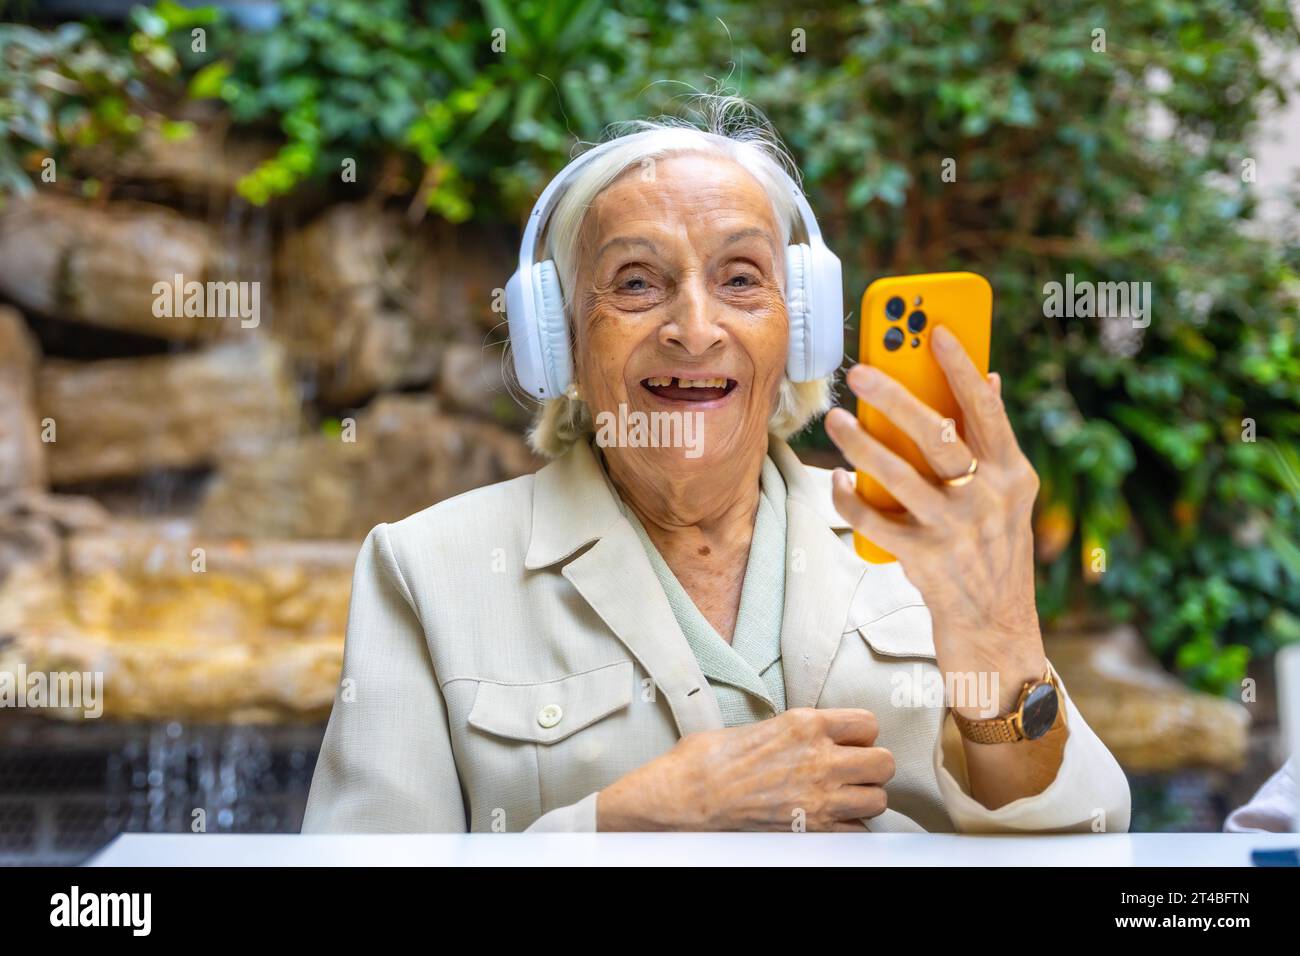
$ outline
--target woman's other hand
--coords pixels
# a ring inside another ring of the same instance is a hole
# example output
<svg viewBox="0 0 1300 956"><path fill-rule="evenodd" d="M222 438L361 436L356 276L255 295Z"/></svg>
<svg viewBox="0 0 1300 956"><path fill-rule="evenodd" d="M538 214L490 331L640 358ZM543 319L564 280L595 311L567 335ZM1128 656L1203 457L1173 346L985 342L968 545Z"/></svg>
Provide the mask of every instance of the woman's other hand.
<svg viewBox="0 0 1300 956"><path fill-rule="evenodd" d="M894 756L887 750L874 746L878 723L868 710L795 708L770 719L736 727L693 733L682 738L669 752L622 777L600 792L597 801L597 829L641 831L668 830L865 831L861 819L878 815L886 809L885 783L895 774Z"/></svg>

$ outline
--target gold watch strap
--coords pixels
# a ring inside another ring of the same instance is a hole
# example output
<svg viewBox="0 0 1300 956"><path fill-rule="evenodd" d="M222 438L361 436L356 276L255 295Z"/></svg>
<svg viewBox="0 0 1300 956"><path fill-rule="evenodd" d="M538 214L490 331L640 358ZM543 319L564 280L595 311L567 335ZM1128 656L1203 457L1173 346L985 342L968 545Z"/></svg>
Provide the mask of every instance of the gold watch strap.
<svg viewBox="0 0 1300 956"><path fill-rule="evenodd" d="M1015 714L1003 717L975 720L968 718L953 710L952 715L963 737L979 744L994 744L1016 742L1022 738L1015 725Z"/></svg>
<svg viewBox="0 0 1300 956"><path fill-rule="evenodd" d="M1010 714L986 719L970 719L950 708L951 714L963 737L975 743L986 744L1013 743L1025 739L1019 723L1022 708L1030 688L1039 683L1049 683L1056 687L1052 670L1049 664L1042 679L1027 682L1023 685L1014 710Z"/></svg>

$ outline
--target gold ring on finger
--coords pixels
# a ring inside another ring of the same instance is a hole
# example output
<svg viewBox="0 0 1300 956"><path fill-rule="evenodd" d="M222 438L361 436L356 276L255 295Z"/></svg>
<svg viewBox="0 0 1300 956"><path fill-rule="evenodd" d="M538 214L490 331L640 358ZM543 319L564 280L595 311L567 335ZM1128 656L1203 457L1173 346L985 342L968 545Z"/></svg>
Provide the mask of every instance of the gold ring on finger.
<svg viewBox="0 0 1300 956"><path fill-rule="evenodd" d="M950 487L960 487L969 483L975 476L978 466L978 459L972 455L972 459L968 469L964 474L954 478L943 479L943 484Z"/></svg>

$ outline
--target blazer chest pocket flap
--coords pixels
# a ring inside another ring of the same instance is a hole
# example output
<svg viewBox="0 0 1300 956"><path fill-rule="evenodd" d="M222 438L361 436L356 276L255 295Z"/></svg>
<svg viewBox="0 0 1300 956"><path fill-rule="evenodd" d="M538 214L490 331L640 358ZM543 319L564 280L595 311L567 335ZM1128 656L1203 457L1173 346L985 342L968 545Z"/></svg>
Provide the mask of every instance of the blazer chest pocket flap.
<svg viewBox="0 0 1300 956"><path fill-rule="evenodd" d="M892 657L937 658L933 640L931 616L927 607L918 604L901 607L857 628L860 635L877 654Z"/></svg>
<svg viewBox="0 0 1300 956"><path fill-rule="evenodd" d="M522 684L480 682L468 719L469 724L488 733L515 740L545 744L553 744L611 714L628 706L633 697L633 665L630 660L551 681Z"/></svg>

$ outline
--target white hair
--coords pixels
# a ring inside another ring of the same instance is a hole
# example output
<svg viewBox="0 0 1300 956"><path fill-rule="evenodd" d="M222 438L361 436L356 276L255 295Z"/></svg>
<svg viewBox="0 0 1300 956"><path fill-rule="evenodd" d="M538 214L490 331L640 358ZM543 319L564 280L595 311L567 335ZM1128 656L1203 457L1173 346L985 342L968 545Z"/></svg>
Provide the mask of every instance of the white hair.
<svg viewBox="0 0 1300 956"><path fill-rule="evenodd" d="M765 115L738 97L703 94L693 97L705 121L702 128L678 117L632 121L612 127L610 139L618 142L584 167L566 187L549 218L544 243L547 257L554 261L561 287L572 348L579 238L585 216L595 198L630 168L683 153L720 156L733 161L752 174L769 198L778 226L781 252L789 244L807 239L785 177L800 184L799 172ZM561 455L574 443L595 433L590 410L582 399L565 395L543 402L528 435L531 446L541 455L552 458ZM785 439L801 430L832 405L832 377L797 383L783 375L768 432ZM784 269L778 269L779 281L784 285Z"/></svg>

